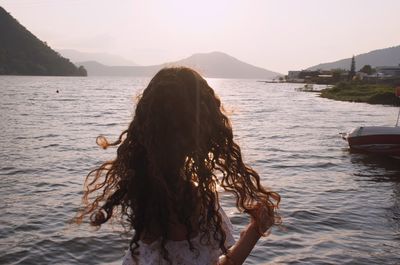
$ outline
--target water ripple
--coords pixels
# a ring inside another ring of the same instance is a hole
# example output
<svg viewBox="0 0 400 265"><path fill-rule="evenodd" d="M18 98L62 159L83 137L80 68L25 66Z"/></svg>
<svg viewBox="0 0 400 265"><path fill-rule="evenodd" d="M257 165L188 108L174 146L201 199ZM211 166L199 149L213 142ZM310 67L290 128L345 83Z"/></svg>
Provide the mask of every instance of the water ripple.
<svg viewBox="0 0 400 265"><path fill-rule="evenodd" d="M208 79L210 85L216 89L232 121L236 140L242 148L244 157L259 173L264 183L280 193L282 197L281 210L283 226L274 228L270 237L260 240L245 264L399 264L400 234L400 164L397 160L349 152L347 145L338 135L364 123L375 125L392 125L399 109L392 107L341 102L323 99L316 94L295 92L296 84L268 84L247 80ZM136 100L132 100L150 80L145 78L116 78L11 77L1 76L0 111L2 136L0 140L0 240L0 264L120 264L130 237L120 237L121 227L108 225L98 231L94 231L85 225L78 227L68 225L81 204L82 185L87 173L101 162L115 157L115 147L103 151L95 145L95 137L101 134L115 140L129 123ZM221 193L222 203L235 227L235 238L250 219L235 209L232 194Z"/></svg>

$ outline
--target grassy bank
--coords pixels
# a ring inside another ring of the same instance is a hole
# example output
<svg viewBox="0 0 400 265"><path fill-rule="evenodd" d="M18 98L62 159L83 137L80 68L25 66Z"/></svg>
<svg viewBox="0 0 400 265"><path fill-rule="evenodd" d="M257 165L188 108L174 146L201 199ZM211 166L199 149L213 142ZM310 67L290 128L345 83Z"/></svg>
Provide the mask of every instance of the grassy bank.
<svg viewBox="0 0 400 265"><path fill-rule="evenodd" d="M379 84L362 84L350 82L341 82L334 86L334 87L322 90L320 96L326 98L336 100L354 102L363 102L373 104L379 104L400 106L400 99L395 96L394 88L390 86Z"/></svg>

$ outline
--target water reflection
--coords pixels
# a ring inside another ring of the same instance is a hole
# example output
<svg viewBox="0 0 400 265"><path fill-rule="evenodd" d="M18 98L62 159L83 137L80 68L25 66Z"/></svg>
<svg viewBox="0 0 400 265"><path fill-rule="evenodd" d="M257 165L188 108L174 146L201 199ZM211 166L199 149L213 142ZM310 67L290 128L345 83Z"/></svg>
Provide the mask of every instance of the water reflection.
<svg viewBox="0 0 400 265"><path fill-rule="evenodd" d="M387 225L391 227L393 232L393 240L400 240L400 160L395 158L378 155L361 153L352 153L349 154L350 161L355 168L354 176L357 176L359 181L370 181L379 185L384 183L391 186L392 192L391 196L387 199L391 202L385 207L386 215Z"/></svg>
<svg viewBox="0 0 400 265"><path fill-rule="evenodd" d="M360 153L354 152L350 152L349 157L351 162L356 170L355 169L354 175L362 177L367 177L363 180L367 180L379 182L385 181L400 182L400 160L395 158L380 155Z"/></svg>
<svg viewBox="0 0 400 265"><path fill-rule="evenodd" d="M260 240L246 264L346 264L392 264L397 260L400 247L400 160L349 152L346 144L337 134L366 121L371 124L392 124L392 118L388 113L392 110L397 113L398 109L385 106L340 102L324 99L313 93L297 93L293 84L267 84L246 80L223 80L211 79L210 84L215 87L231 117L236 139L241 145L246 160L257 169L265 182L282 195L281 211L286 231L275 229L270 237ZM89 169L115 156L115 149L101 151L94 143L96 135L105 134L111 139L116 138L131 120L133 108L132 97L146 85L149 80L134 78L100 78L90 77L82 79L39 77L0 77L0 82L3 86L0 92L0 128L3 136L0 140L0 197L2 214L0 220L0 264L119 264L130 239L124 239L109 225L94 233L86 227L64 231L66 222L74 216L80 203L83 179ZM233 199L224 194L221 198L222 204L236 226L236 236L249 221L234 208ZM56 88L63 92L54 98ZM112 90L112 97L104 96Z"/></svg>

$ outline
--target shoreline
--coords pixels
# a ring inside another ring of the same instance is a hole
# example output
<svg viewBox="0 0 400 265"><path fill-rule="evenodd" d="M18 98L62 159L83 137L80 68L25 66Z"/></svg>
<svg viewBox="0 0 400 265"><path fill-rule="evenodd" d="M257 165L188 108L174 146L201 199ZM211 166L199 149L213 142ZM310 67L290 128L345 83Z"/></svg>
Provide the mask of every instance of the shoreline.
<svg viewBox="0 0 400 265"><path fill-rule="evenodd" d="M395 106L400 106L400 98L396 97L395 92L395 88L387 85L377 84L343 83L336 84L334 87L321 90L319 96L325 98L340 101L353 102L373 104L377 104Z"/></svg>

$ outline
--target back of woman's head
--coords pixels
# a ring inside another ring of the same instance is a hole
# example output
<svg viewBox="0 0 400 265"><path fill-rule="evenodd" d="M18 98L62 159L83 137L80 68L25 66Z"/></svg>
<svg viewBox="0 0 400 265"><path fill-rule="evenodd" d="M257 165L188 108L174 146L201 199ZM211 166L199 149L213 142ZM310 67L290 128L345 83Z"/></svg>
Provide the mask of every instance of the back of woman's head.
<svg viewBox="0 0 400 265"><path fill-rule="evenodd" d="M78 222L86 215L90 215L92 225L99 226L108 221L113 215L122 216L135 231L131 246L134 250L144 231L158 230L162 239L163 253L167 258L168 254L163 245L168 238L168 228L173 221L186 225L188 243L194 231L198 231L209 241L213 239L219 243L220 248L224 251L225 234L221 227L221 217L218 211L219 207L217 187L218 183L226 191L233 193L236 198L236 205L239 210L248 210L258 203L262 203L274 209L280 198L278 194L266 190L260 183L259 175L243 162L240 147L234 142L232 130L229 120L225 115L220 101L204 79L196 72L188 68L164 68L154 76L138 101L134 117L127 130L123 132L117 142L109 143L103 138L98 138L98 143L104 147L111 145L119 145L115 160L107 162L88 174L86 181L86 190L84 194L84 206L77 218ZM193 217L197 211L201 213L197 224L193 227ZM115 215L115 209L120 211ZM100 191L99 195L92 196Z"/></svg>
<svg viewBox="0 0 400 265"><path fill-rule="evenodd" d="M227 118L221 113L221 103L207 83L199 74L188 68L180 68L166 68L157 73L143 93L138 103L134 119L129 129L128 134L132 132L137 141L146 149L147 155L155 170L159 170L158 174L177 173L184 168L184 162L194 162L207 156L210 151L223 145L227 137L233 137ZM168 172L172 170L176 172Z"/></svg>

